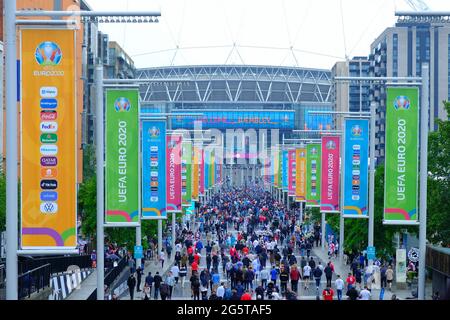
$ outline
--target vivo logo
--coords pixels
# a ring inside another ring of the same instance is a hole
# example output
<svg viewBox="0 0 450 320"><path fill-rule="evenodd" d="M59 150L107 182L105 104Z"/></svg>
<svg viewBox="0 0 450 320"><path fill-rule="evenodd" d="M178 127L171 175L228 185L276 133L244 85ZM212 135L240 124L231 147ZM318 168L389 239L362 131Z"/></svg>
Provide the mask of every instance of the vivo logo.
<svg viewBox="0 0 450 320"><path fill-rule="evenodd" d="M47 156L52 156L57 154L58 152L58 147L55 145L43 145L40 147L40 151L42 155Z"/></svg>
<svg viewBox="0 0 450 320"><path fill-rule="evenodd" d="M43 202L42 204L41 202L40 209L41 213L48 214L53 214L57 212L58 210L58 208L57 203L53 202Z"/></svg>
<svg viewBox="0 0 450 320"><path fill-rule="evenodd" d="M56 157L41 157L40 161L41 165L45 167L52 166L56 166L58 161Z"/></svg>
<svg viewBox="0 0 450 320"><path fill-rule="evenodd" d="M41 122L40 127L41 131L45 133L53 133L57 131L58 127L58 126L56 122Z"/></svg>
<svg viewBox="0 0 450 320"><path fill-rule="evenodd" d="M41 192L40 197L41 201L47 201L45 202L51 201L49 202L57 201L58 197L58 193L54 191L43 191L45 192Z"/></svg>
<svg viewBox="0 0 450 320"><path fill-rule="evenodd" d="M43 98L56 98L58 94L58 91L56 87L41 87L40 90L40 96Z"/></svg>

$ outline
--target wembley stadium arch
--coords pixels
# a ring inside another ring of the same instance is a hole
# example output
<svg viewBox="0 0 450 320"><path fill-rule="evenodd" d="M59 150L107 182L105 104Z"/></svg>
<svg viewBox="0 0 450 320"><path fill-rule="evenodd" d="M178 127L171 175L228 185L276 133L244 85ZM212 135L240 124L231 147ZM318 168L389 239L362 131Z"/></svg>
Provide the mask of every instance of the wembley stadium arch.
<svg viewBox="0 0 450 320"><path fill-rule="evenodd" d="M333 117L329 115L310 115L307 111L332 111L332 83L331 72L327 70L290 67L233 65L207 65L203 66L177 66L137 69L136 78L140 80L141 117L153 116L157 113L176 114L168 119L168 128L192 130L200 123L202 130L213 130L223 133L226 138L222 138L226 156L228 160L226 168L235 175L231 180L241 182L249 181L257 176L257 171L261 164L258 158L258 153L282 142L282 137L289 138L294 137L292 130L311 130L311 133L304 133L303 137L318 138L312 131L333 128ZM242 145L238 135L243 133ZM256 140L248 132L257 134ZM235 134L230 140L230 131ZM264 136L262 141L260 131Z"/></svg>

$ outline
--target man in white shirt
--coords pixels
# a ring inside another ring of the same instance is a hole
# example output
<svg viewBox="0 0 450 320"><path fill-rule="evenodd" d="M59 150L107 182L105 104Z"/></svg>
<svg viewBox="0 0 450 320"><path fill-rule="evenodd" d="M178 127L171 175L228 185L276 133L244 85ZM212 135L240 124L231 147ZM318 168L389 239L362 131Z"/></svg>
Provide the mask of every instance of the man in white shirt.
<svg viewBox="0 0 450 320"><path fill-rule="evenodd" d="M311 268L308 263L307 265L304 266L303 271L303 278L305 282L305 290L309 288L309 281L311 274Z"/></svg>
<svg viewBox="0 0 450 320"><path fill-rule="evenodd" d="M261 283L264 289L266 289L267 285L267 282L269 278L269 271L265 268L263 266L263 268L260 273Z"/></svg>
<svg viewBox="0 0 450 320"><path fill-rule="evenodd" d="M216 295L221 299L219 300L223 300L223 299L225 292L224 282L221 282L220 286L217 289Z"/></svg>
<svg viewBox="0 0 450 320"><path fill-rule="evenodd" d="M175 279L176 284L178 284L179 274L179 269L177 265L176 264L171 267L171 271Z"/></svg>
<svg viewBox="0 0 450 320"><path fill-rule="evenodd" d="M337 275L337 279L335 281L335 285L336 287L338 300L342 300L342 294L344 286L344 281L341 279L340 275Z"/></svg>
<svg viewBox="0 0 450 320"><path fill-rule="evenodd" d="M359 300L370 300L371 298L371 294L366 285L362 291L361 291L359 296Z"/></svg>

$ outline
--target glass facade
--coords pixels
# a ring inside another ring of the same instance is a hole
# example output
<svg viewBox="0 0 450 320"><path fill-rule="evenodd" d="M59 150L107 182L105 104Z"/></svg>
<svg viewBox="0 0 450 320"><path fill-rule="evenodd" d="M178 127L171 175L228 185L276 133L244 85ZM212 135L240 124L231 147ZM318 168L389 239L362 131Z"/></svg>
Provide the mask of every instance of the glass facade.
<svg viewBox="0 0 450 320"><path fill-rule="evenodd" d="M421 76L421 70L422 62L430 62L430 35L429 28L425 27L417 27L416 38L416 76Z"/></svg>
<svg viewBox="0 0 450 320"><path fill-rule="evenodd" d="M398 34L393 34L393 77L397 77L398 75Z"/></svg>

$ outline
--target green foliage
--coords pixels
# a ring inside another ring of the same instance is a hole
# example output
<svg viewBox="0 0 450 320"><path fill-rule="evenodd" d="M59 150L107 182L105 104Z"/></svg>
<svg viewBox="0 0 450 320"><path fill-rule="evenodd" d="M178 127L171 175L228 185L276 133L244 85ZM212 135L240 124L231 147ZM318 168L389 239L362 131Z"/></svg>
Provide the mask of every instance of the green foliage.
<svg viewBox="0 0 450 320"><path fill-rule="evenodd" d="M96 232L96 205L97 201L96 196L96 178L94 175L92 178L86 179L84 181L80 186L78 193L78 199L79 213L82 221L81 230L84 236L91 239L95 238Z"/></svg>
<svg viewBox="0 0 450 320"><path fill-rule="evenodd" d="M430 133L429 137L428 160L428 170L429 174L427 190L427 237L432 243L446 246L450 245L450 152L450 121L444 121L437 119L438 131ZM450 102L443 102L448 115L450 115Z"/></svg>

